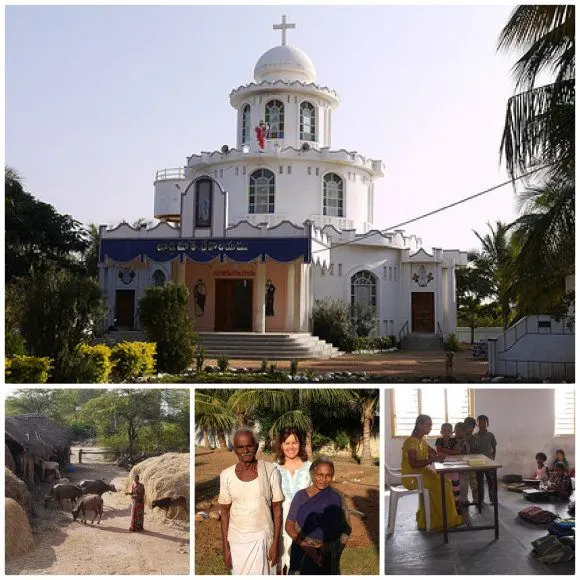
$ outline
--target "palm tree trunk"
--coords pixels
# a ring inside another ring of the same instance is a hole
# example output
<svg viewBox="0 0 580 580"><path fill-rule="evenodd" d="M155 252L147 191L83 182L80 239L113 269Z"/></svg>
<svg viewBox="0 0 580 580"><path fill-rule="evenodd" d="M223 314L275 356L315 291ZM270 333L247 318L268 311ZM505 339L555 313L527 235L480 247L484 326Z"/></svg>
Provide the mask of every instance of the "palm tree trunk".
<svg viewBox="0 0 580 580"><path fill-rule="evenodd" d="M372 459L370 442L371 438L371 427L373 418L372 413L369 412L369 408L365 407L363 411L363 442L361 455L361 459L360 461L361 465L372 465Z"/></svg>
<svg viewBox="0 0 580 580"><path fill-rule="evenodd" d="M207 429L203 429L203 446L209 449L211 448L208 431Z"/></svg>
<svg viewBox="0 0 580 580"><path fill-rule="evenodd" d="M312 447L312 441L313 429L312 424L310 424L306 432L306 436L305 447L307 455L309 460L312 460L313 456Z"/></svg>
<svg viewBox="0 0 580 580"><path fill-rule="evenodd" d="M220 430L217 431L217 436L219 444L220 449L224 450L228 450L228 447L224 431L220 429Z"/></svg>

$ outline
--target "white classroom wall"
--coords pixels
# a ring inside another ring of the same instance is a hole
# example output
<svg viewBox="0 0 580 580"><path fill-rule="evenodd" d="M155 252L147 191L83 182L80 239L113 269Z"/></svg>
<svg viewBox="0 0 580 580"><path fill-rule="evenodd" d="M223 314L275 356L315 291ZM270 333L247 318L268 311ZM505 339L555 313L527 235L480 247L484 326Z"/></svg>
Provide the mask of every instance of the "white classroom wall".
<svg viewBox="0 0 580 580"><path fill-rule="evenodd" d="M556 448L564 449L571 467L575 467L575 436L554 436L554 414L555 400L554 389L496 388L474 388L475 398L474 416L485 413L490 419L489 431L495 435L498 445L496 458L504 466L498 470L498 475L511 474L531 475L535 468L535 454L541 451L545 452L551 464ZM384 415L386 421L385 430L385 462L391 466L400 466L401 458L401 449L405 438L392 439L391 400L387 391L385 399L387 409ZM433 444L440 431L440 425L435 425L428 441Z"/></svg>

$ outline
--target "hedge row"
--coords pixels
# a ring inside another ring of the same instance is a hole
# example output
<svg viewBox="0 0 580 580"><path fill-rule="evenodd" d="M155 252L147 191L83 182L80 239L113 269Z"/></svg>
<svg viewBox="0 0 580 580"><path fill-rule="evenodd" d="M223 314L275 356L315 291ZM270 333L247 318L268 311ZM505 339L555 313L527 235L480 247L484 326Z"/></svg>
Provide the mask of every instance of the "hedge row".
<svg viewBox="0 0 580 580"><path fill-rule="evenodd" d="M123 342L112 347L102 344L93 346L82 344L78 346L70 362L70 372L71 382L95 384L130 382L134 382L136 378L150 376L155 372L155 361L156 347L155 343L137 342ZM50 359L27 356L17 356L6 359L6 383L46 383L51 369Z"/></svg>

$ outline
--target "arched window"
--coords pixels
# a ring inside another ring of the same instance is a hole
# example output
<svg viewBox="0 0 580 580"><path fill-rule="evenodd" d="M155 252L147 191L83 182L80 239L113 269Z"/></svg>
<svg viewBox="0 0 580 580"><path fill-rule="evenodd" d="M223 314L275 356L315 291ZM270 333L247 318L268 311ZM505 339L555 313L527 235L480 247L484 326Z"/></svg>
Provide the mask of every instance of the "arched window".
<svg viewBox="0 0 580 580"><path fill-rule="evenodd" d="M266 104L265 111L265 121L269 126L269 138L274 139L284 138L284 106L282 102L278 100L273 100Z"/></svg>
<svg viewBox="0 0 580 580"><path fill-rule="evenodd" d="M249 104L246 104L242 110L242 143L249 143L251 136L251 123L250 114L251 110Z"/></svg>
<svg viewBox="0 0 580 580"><path fill-rule="evenodd" d="M358 304L364 308L368 308L376 317L377 311L377 277L371 272L364 270L356 273L351 277L351 305Z"/></svg>
<svg viewBox="0 0 580 580"><path fill-rule="evenodd" d="M323 215L338 217L344 217L344 183L341 177L333 173L329 173L323 176Z"/></svg>
<svg viewBox="0 0 580 580"><path fill-rule="evenodd" d="M159 286L163 285L166 281L166 276L164 272L158 269L154 272L153 277L153 282L154 286Z"/></svg>
<svg viewBox="0 0 580 580"><path fill-rule="evenodd" d="M274 213L275 187L275 176L273 172L267 169L260 169L255 171L250 175L249 182L249 214L270 213Z"/></svg>
<svg viewBox="0 0 580 580"><path fill-rule="evenodd" d="M307 141L316 141L315 107L310 102L303 102L300 106L300 139Z"/></svg>

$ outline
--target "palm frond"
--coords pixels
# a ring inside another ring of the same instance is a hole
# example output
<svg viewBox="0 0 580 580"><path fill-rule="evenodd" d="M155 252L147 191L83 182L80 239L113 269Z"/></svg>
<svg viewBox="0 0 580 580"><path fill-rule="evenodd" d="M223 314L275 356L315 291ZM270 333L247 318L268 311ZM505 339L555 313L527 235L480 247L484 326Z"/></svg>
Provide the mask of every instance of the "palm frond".
<svg viewBox="0 0 580 580"><path fill-rule="evenodd" d="M294 410L291 410L281 415L274 421L269 431L269 436L274 439L284 427L295 427L300 431L304 433L308 431L312 424L312 420L309 414L301 409Z"/></svg>

